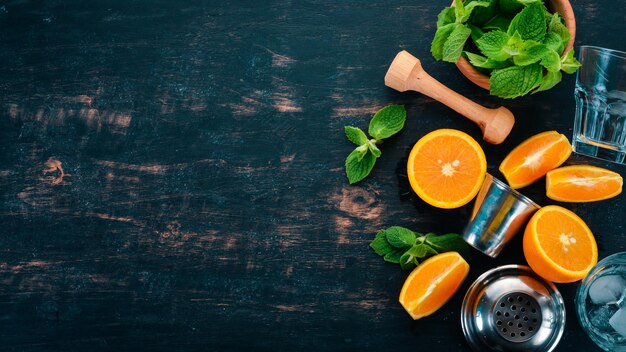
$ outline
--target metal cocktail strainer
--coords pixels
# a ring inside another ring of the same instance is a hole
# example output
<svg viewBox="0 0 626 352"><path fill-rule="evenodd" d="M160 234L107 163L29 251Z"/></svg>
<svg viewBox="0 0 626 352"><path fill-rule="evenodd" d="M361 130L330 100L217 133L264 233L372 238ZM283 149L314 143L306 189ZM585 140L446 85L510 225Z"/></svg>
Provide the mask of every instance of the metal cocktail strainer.
<svg viewBox="0 0 626 352"><path fill-rule="evenodd" d="M472 284L464 298L461 317L462 328L465 336L472 349L476 351L494 350L499 351L552 351L559 342L565 326L565 309L562 297L554 285L537 276L528 267L519 265L506 265L487 271Z"/></svg>

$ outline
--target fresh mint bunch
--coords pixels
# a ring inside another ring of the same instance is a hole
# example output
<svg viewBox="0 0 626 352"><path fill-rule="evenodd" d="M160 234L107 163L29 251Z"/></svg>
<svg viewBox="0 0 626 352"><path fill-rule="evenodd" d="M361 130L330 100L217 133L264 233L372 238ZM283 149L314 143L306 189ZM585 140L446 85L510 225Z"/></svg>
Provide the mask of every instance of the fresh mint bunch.
<svg viewBox="0 0 626 352"><path fill-rule="evenodd" d="M377 158L381 156L381 152L377 145L381 143L385 139L390 137L398 132L403 128L406 118L406 111L403 105L388 105L377 112L370 122L368 130L369 135L374 138L369 139L365 133L359 128L345 125L344 129L346 136L350 141L358 146L349 154L345 162L346 174L350 184L353 184L362 180L367 177L373 168Z"/></svg>
<svg viewBox="0 0 626 352"><path fill-rule="evenodd" d="M370 246L378 255L382 256L385 261L398 264L405 270L410 270L428 258L437 254L446 252L455 251L462 255L466 260L469 259L469 247L465 241L457 234L447 234L438 236L432 233L424 234L414 232L406 228L397 226L393 226L387 229L379 231L376 235Z"/></svg>
<svg viewBox="0 0 626 352"><path fill-rule="evenodd" d="M562 73L574 73L581 64L575 59L573 49L560 56L570 39L570 34L558 13L550 14L542 0L495 0L491 1L457 0L456 6L446 8L438 15L437 28L431 47L431 52L436 59L446 61L455 62L464 54L473 66L490 75L491 94L504 98L512 98L549 89L561 81ZM472 41L481 54L465 50L468 37Z"/></svg>

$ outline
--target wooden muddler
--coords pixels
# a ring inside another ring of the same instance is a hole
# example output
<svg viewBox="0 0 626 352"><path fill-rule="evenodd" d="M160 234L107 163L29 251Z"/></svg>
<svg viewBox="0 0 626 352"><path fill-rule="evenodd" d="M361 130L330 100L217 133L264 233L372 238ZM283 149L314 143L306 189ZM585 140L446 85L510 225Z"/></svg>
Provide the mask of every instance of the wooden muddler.
<svg viewBox="0 0 626 352"><path fill-rule="evenodd" d="M406 51L400 51L391 64L385 77L385 85L398 91L403 92L409 90L417 91L434 99L449 107L477 124L483 132L483 139L489 143L496 144L503 142L510 132L515 122L514 115L505 107L490 109L482 106L461 95L450 89L429 75L422 67L420 60Z"/></svg>

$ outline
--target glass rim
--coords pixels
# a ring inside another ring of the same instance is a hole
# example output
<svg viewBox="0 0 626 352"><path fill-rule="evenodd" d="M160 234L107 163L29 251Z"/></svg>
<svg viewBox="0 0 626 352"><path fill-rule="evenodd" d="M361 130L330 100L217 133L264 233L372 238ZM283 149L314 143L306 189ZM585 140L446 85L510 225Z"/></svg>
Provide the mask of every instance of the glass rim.
<svg viewBox="0 0 626 352"><path fill-rule="evenodd" d="M579 47L581 54L583 49L591 49L595 51L600 52L606 53L613 56L622 58L626 59L626 52L614 49L607 48L591 45L581 45Z"/></svg>
<svg viewBox="0 0 626 352"><path fill-rule="evenodd" d="M612 261L616 259L626 259L626 251L621 251L623 252L618 252L611 254L600 260L594 266L591 270L596 267L600 267L601 265L605 265L610 261Z"/></svg>

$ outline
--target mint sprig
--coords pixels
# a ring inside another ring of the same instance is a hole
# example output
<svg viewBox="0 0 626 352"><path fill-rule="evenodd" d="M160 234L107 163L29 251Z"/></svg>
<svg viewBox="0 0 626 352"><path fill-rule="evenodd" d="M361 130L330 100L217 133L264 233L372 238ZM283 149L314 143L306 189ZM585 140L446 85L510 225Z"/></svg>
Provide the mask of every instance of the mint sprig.
<svg viewBox="0 0 626 352"><path fill-rule="evenodd" d="M406 111L403 105L388 105L377 112L370 122L368 130L369 135L374 138L369 139L365 133L361 129L351 126L345 126L344 131L348 140L357 145L358 145L348 156L345 162L346 175L350 184L356 183L362 180L369 175L375 164L377 158L381 157L381 152L377 145L381 143L385 139L390 137L397 133L403 128L406 118Z"/></svg>
<svg viewBox="0 0 626 352"><path fill-rule="evenodd" d="M409 270L413 268L430 257L440 253L456 251L468 261L470 250L466 242L457 234L436 235L433 233L423 234L414 232L406 228L397 226L393 226L387 229L379 231L369 246L386 261L400 265L402 269Z"/></svg>

